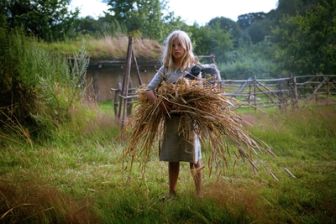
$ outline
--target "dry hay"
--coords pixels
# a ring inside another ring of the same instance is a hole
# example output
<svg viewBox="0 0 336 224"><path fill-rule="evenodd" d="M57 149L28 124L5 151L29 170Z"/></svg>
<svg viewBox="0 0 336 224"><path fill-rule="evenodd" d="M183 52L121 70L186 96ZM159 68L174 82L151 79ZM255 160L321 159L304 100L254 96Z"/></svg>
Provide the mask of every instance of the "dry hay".
<svg viewBox="0 0 336 224"><path fill-rule="evenodd" d="M186 137L190 134L194 132L199 135L201 142L208 145L211 152L208 161L208 165L211 174L212 168L219 168L226 165L227 155L229 152L228 144L235 145L236 150L233 153L239 158L247 159L254 168L256 168L252 160L253 155L261 151L271 152L269 148L263 143L252 138L243 127L243 123L239 115L233 111L234 104L233 100L223 95L220 90L210 85L204 85L196 80L190 80L183 78L174 84L163 82L156 92L157 98L155 103L150 102L146 97L145 88L140 88L138 91L139 101L132 119L132 130L127 148L125 152L132 157L132 163L135 157L141 157L140 161L144 162L148 161L152 151L153 145L157 140L161 138L164 128L165 120L169 118L171 114L180 114L179 133Z"/></svg>

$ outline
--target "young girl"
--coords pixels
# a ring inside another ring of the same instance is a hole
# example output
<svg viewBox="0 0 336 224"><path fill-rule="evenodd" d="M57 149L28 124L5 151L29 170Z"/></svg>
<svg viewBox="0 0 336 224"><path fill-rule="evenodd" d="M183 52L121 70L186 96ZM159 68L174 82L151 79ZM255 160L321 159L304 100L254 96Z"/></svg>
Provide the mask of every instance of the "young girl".
<svg viewBox="0 0 336 224"><path fill-rule="evenodd" d="M194 180L197 195L200 195L201 191L201 148L198 136L195 133L193 141L188 140L178 133L179 119L179 114L170 114L170 118L167 118L165 126L163 142L159 153L161 161L168 161L169 183L169 196L176 196L176 186L179 173L180 161L189 162ZM198 63L193 53L191 41L188 35L184 31L176 30L171 33L166 39L162 62L163 64L150 82L147 87L146 95L150 101L155 102L157 98L154 92L163 80L169 83L174 83L179 79L184 77L190 73L192 67Z"/></svg>

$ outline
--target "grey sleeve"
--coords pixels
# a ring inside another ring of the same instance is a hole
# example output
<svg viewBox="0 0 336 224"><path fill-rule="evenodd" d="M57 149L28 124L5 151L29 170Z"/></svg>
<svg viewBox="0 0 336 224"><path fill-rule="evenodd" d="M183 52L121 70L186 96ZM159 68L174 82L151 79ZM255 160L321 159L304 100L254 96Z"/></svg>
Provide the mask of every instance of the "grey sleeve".
<svg viewBox="0 0 336 224"><path fill-rule="evenodd" d="M155 90L164 79L165 73L165 69L163 65L157 72L147 86L147 89L150 90Z"/></svg>

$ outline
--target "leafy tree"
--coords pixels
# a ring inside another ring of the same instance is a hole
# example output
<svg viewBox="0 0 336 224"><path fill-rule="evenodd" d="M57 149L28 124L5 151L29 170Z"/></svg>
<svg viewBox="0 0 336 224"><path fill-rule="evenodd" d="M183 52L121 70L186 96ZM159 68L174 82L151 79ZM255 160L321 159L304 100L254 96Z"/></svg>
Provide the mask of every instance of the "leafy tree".
<svg viewBox="0 0 336 224"><path fill-rule="evenodd" d="M277 9L278 13L282 14L282 15L286 14L287 15L294 15L298 13L299 11L303 10L303 5L304 5L302 0L279 0Z"/></svg>
<svg viewBox="0 0 336 224"><path fill-rule="evenodd" d="M77 35L80 34L96 36L101 37L99 36L106 35L112 35L110 36L120 33L126 33L127 31L126 27L125 27L116 20L107 15L107 16L96 19L93 18L88 16L84 18L81 18L77 19L75 24L76 30Z"/></svg>
<svg viewBox="0 0 336 224"><path fill-rule="evenodd" d="M285 15L293 16L296 15L304 13L323 1L319 0L279 0L278 3L277 11L280 16Z"/></svg>
<svg viewBox="0 0 336 224"><path fill-rule="evenodd" d="M92 17L88 16L84 18L77 19L75 23L76 28L76 32L78 33L85 34L93 34L97 33L99 29L99 25L97 20Z"/></svg>
<svg viewBox="0 0 336 224"><path fill-rule="evenodd" d="M262 12L253 13L249 13L238 16L238 20L237 23L241 29L242 29L241 34L240 42L243 42L243 44L250 41L254 44L263 41L266 36L270 35L274 19L273 20L274 15L274 11L272 11L268 13L267 14Z"/></svg>
<svg viewBox="0 0 336 224"><path fill-rule="evenodd" d="M336 40L336 0L320 0L314 4L309 3L309 7L306 11L298 13L294 16L285 16L281 18L280 25L274 32L275 40L278 45L276 57L282 65L283 69L300 74L323 73L334 73L336 70L336 50L335 46Z"/></svg>
<svg viewBox="0 0 336 224"><path fill-rule="evenodd" d="M240 28L243 29L245 29L252 25L254 23L261 20L265 19L266 15L265 13L261 12L257 12L255 13L251 13L243 14L238 16L238 20L237 23L238 23Z"/></svg>
<svg viewBox="0 0 336 224"><path fill-rule="evenodd" d="M229 33L221 28L219 23L211 27L209 26L205 26L199 27L195 25L189 29L194 45L195 49L195 53L199 55L209 55L214 54L218 60L225 60L225 52L229 51L232 48L233 44L231 36Z"/></svg>
<svg viewBox="0 0 336 224"><path fill-rule="evenodd" d="M253 44L263 41L265 38L265 37L271 34L271 28L272 24L270 20L264 19L251 24L246 30Z"/></svg>
<svg viewBox="0 0 336 224"><path fill-rule="evenodd" d="M212 27L216 29L216 26L219 26L223 30L224 30L229 33L233 39L234 44L237 48L239 41L239 40L241 37L241 31L237 23L232 20L228 18L222 17L218 17L211 19L208 24L209 27Z"/></svg>
<svg viewBox="0 0 336 224"><path fill-rule="evenodd" d="M1 5L2 10L5 16L9 27L12 28L17 27L21 27L27 34L31 34L48 41L63 39L64 38L71 33L73 26L74 20L78 15L78 11L73 12L69 12L67 8L70 1L71 0L4 0Z"/></svg>
<svg viewBox="0 0 336 224"><path fill-rule="evenodd" d="M161 11L164 5L160 0L106 0L107 4L110 6L108 15L110 15L110 18L115 19L121 23L126 25L129 33L140 32L145 36L151 37L156 39L160 39L163 35L162 30L163 23L162 18L161 20L162 15Z"/></svg>

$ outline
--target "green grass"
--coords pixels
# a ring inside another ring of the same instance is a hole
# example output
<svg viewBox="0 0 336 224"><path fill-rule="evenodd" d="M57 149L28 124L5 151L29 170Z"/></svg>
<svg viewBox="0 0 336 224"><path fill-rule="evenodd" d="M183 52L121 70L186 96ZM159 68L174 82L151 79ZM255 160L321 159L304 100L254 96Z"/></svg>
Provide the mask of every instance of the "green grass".
<svg viewBox="0 0 336 224"><path fill-rule="evenodd" d="M205 167L203 180L204 198L194 197L194 187L188 164L182 163L178 185L178 198L171 200L161 200L167 190L167 163L159 162L155 152L147 167L144 177L136 161L131 174L123 170L122 151L128 140L121 141L117 124L113 120L112 106L108 101L98 107L93 106L74 109L70 121L56 130L53 138L32 147L23 142L11 143L1 140L0 163L0 218L7 211L11 210L1 221L25 220L22 223L136 223L313 223L333 223L336 218L336 108L331 106L320 107L308 106L297 111L280 112L274 109L264 112L243 110L239 112L254 125L248 127L253 135L269 144L277 156L258 155L255 160L261 169L255 175L247 164L239 160L234 165L225 169L222 176L208 176L209 170ZM297 178L291 178L283 168L288 168ZM269 173L270 168L277 177L277 182ZM229 164L234 164L234 158L230 158ZM5 187L11 185L13 191Z"/></svg>

